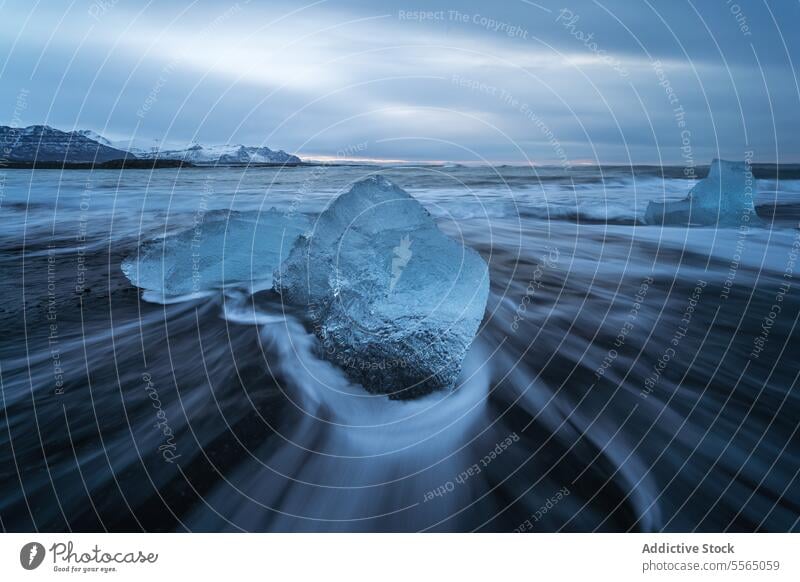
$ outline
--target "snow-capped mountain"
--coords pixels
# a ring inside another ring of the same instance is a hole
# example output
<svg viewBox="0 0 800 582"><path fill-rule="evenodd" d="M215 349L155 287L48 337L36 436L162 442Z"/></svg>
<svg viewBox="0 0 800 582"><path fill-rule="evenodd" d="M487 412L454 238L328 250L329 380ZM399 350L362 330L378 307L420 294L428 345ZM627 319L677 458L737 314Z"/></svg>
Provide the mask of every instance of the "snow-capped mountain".
<svg viewBox="0 0 800 582"><path fill-rule="evenodd" d="M103 145L111 147L115 147L115 145L109 140L96 132L92 130L81 130L73 132L88 138Z"/></svg>
<svg viewBox="0 0 800 582"><path fill-rule="evenodd" d="M233 164L292 164L301 163L301 159L295 155L289 154L282 150L275 151L265 146L260 147L239 145L228 145L206 146L196 144L186 149L166 150L161 150L157 152L142 152L139 157L181 160L200 165L218 164L222 165Z"/></svg>
<svg viewBox="0 0 800 582"><path fill-rule="evenodd" d="M275 151L265 146L259 147L239 145L202 146L198 144L182 149L169 149L149 151L131 147L130 143L111 141L91 129L66 132L44 125L34 125L23 128L0 126L0 160L15 162L82 162L86 163L135 158L166 160L177 160L199 165L294 164L301 163L300 158L281 150Z"/></svg>
<svg viewBox="0 0 800 582"><path fill-rule="evenodd" d="M65 132L45 125L34 125L23 128L0 126L0 159L15 162L101 162L134 157L130 153L98 141L88 136L86 131Z"/></svg>

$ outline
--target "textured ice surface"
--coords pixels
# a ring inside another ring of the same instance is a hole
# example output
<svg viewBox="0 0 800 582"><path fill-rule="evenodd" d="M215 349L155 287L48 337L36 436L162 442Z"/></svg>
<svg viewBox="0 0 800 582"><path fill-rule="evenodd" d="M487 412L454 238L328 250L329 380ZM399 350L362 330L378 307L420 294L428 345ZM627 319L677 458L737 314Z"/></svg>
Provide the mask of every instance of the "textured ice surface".
<svg viewBox="0 0 800 582"><path fill-rule="evenodd" d="M686 199L674 202L659 203L650 201L646 210L645 221L649 224L682 224L713 225L717 224L729 226L739 225L757 219L753 202L755 183L751 170L744 162L734 162L714 159L710 167L709 175L693 187Z"/></svg>
<svg viewBox="0 0 800 582"><path fill-rule="evenodd" d="M368 390L398 398L410 398L440 388L452 387L459 374L462 362L483 317L489 289L488 267L477 252L444 235L436 226L430 214L409 194L379 175L357 182L351 190L339 196L320 216L307 235L300 238L287 259L276 272L275 283L285 301L306 307L327 356Z"/></svg>
<svg viewBox="0 0 800 582"><path fill-rule="evenodd" d="M194 227L174 235L143 243L136 254L124 260L121 269L133 284L151 292L150 297L167 300L171 297L197 294L230 286L238 286L250 289L271 288L273 271L287 255L297 237L309 228L307 220L301 215L290 216L272 209L267 212L240 214L223 211L210 213L195 222Z"/></svg>

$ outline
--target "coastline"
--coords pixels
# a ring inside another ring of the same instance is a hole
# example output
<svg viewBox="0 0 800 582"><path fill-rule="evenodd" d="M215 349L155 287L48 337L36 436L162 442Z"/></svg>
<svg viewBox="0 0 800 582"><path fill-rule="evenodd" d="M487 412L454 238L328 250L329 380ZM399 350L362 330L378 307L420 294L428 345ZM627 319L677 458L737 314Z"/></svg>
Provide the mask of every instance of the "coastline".
<svg viewBox="0 0 800 582"><path fill-rule="evenodd" d="M170 159L156 159L126 158L100 162L69 162L52 160L32 161L15 161L0 159L0 170L22 170L43 169L66 170L120 170L127 169L136 170L175 169L200 169L204 170L242 168L252 169L271 168L357 167L391 167L395 166L408 167L418 166L431 167L450 167L441 163L411 162L404 164L390 164L386 165L351 161L333 162L311 161L276 163L241 163L237 164L199 163ZM599 169L621 171L629 170L637 175L653 175L665 179L702 179L708 175L709 165L695 166L693 178L686 175L684 166L672 165L633 164L629 165L612 164L574 166L573 170L577 172L598 170ZM759 162L751 165L754 178L772 180L800 180L800 164L790 163ZM529 167L535 172L557 167L552 165L526 166L522 164L518 167ZM489 163L489 167L504 168L513 167L513 164L500 164L493 166Z"/></svg>

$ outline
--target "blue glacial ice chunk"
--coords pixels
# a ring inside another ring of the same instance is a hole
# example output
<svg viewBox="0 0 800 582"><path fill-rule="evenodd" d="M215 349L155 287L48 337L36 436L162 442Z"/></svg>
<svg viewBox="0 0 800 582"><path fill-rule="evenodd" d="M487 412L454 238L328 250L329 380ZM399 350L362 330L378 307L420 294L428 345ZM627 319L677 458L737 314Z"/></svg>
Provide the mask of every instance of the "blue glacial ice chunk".
<svg viewBox="0 0 800 582"><path fill-rule="evenodd" d="M137 253L123 260L122 270L132 283L148 292L145 298L166 302L172 297L199 295L227 287L242 287L252 290L271 288L273 271L287 255L297 237L309 228L308 220L301 215L288 215L273 209L266 212L243 213L213 212L196 221L194 227L170 236L143 243Z"/></svg>
<svg viewBox="0 0 800 582"><path fill-rule="evenodd" d="M650 202L645 213L645 223L650 224L709 225L735 226L757 219L753 201L755 182L752 172L745 162L735 162L713 159L708 176L697 184L690 192L686 199L673 202Z"/></svg>
<svg viewBox="0 0 800 582"><path fill-rule="evenodd" d="M371 392L389 395L393 398L411 398L437 389L454 387L464 359L484 315L489 289L488 267L478 253L441 233L426 209L409 194L380 175L361 180L330 204L306 236L300 237L286 260L275 273L275 286L285 301L305 308L327 356Z"/></svg>

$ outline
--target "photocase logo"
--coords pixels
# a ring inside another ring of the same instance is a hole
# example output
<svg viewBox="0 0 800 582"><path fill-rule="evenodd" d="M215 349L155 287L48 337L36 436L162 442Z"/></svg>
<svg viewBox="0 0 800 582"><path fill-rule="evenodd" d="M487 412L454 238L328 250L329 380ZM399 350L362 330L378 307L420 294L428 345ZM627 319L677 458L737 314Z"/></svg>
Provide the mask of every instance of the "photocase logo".
<svg viewBox="0 0 800 582"><path fill-rule="evenodd" d="M23 568L27 570L33 570L40 566L45 557L45 549L43 545L37 542L29 542L23 546L20 552L20 562Z"/></svg>
<svg viewBox="0 0 800 582"><path fill-rule="evenodd" d="M410 260L413 254L411 250L411 243L410 238L407 234L406 236L401 237L399 244L393 248L394 257L392 258L391 269L391 277L389 289L391 293L397 284L401 276L404 269Z"/></svg>

